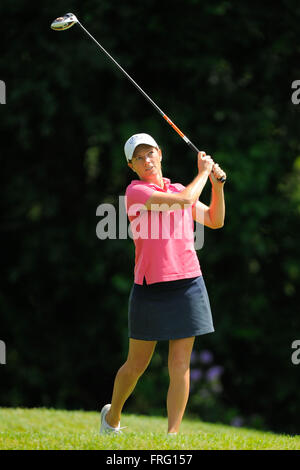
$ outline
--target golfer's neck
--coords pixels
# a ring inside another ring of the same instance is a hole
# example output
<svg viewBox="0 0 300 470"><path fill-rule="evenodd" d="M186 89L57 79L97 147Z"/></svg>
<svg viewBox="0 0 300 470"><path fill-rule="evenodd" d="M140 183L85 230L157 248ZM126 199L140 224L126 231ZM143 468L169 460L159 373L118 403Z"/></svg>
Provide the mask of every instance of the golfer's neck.
<svg viewBox="0 0 300 470"><path fill-rule="evenodd" d="M160 174L155 177L151 178L143 178L143 182L144 181L148 183L154 184L162 188L164 187L164 183L163 179L162 174Z"/></svg>

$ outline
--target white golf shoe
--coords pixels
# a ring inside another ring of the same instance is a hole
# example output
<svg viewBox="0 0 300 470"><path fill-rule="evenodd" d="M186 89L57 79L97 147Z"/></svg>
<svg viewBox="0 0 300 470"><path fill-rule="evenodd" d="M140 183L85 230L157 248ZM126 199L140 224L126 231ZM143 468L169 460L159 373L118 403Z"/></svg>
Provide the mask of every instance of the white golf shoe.
<svg viewBox="0 0 300 470"><path fill-rule="evenodd" d="M113 427L111 426L107 423L105 418L111 406L111 404L106 404L102 409L100 413L100 434L106 434L110 433L115 434L122 434L122 433L121 429L125 429L120 427L120 421L117 427Z"/></svg>

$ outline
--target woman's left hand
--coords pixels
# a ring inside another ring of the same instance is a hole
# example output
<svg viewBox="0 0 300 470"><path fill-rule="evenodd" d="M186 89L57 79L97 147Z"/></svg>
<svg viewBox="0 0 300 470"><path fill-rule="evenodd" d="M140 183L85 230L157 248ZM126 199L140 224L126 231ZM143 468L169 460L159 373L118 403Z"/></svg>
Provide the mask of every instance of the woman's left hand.
<svg viewBox="0 0 300 470"><path fill-rule="evenodd" d="M220 167L219 165L215 163L213 167L212 171L210 175L210 179L212 184L224 184L226 180L226 174ZM225 179L223 182L219 180L222 178L224 178Z"/></svg>

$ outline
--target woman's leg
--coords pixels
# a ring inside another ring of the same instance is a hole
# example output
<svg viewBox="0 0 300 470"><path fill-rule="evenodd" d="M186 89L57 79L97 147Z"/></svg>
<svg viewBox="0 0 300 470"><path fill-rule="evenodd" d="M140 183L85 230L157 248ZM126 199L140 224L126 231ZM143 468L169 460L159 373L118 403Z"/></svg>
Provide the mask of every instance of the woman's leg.
<svg viewBox="0 0 300 470"><path fill-rule="evenodd" d="M195 337L193 337L174 340L169 340L169 354L168 363L170 382L167 398L168 426L168 432L178 432L184 413L188 399L190 383L190 359Z"/></svg>
<svg viewBox="0 0 300 470"><path fill-rule="evenodd" d="M139 378L143 373L147 367L151 359L157 342L155 341L147 341L137 340L130 338L129 343L129 349L128 356L126 361L116 374L111 404L111 407L106 416L106 421L110 426L117 427L120 420L123 405L134 389Z"/></svg>

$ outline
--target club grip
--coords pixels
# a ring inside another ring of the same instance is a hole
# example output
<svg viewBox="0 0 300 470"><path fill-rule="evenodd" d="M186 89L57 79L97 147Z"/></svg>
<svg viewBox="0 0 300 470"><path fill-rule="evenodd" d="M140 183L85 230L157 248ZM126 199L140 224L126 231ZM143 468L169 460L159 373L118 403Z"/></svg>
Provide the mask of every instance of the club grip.
<svg viewBox="0 0 300 470"><path fill-rule="evenodd" d="M200 151L191 141L187 140L186 142L188 146L198 154ZM222 183L226 181L226 178L224 177L222 177L217 180L221 182L222 182Z"/></svg>

